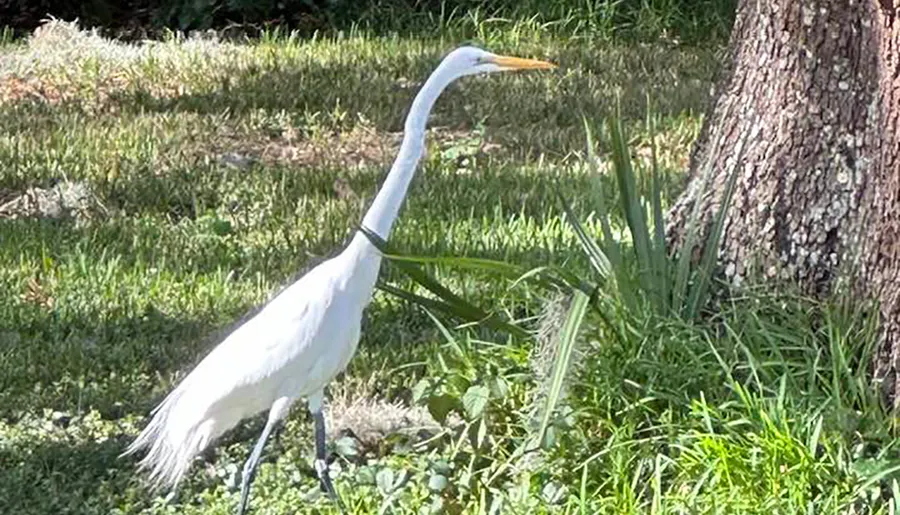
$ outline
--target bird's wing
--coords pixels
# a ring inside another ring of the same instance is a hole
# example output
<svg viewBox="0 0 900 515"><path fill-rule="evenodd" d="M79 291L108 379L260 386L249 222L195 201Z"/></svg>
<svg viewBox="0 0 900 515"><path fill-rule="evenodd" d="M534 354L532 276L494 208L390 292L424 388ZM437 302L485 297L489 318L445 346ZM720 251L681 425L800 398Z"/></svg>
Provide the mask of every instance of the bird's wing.
<svg viewBox="0 0 900 515"><path fill-rule="evenodd" d="M324 262L277 295L256 315L239 327L207 355L177 388L186 390L197 384L194 390L208 392L198 403L207 406L216 405L216 398L227 398L236 390L255 385L258 389L256 397L264 404L275 400L266 396L264 384L278 382L279 375L293 364L302 366L305 361L310 367L317 353L314 347L323 328L323 323L328 308L334 300L336 288L331 263ZM291 370L295 374L302 374L302 370ZM266 409L268 405L261 405L257 409Z"/></svg>
<svg viewBox="0 0 900 515"><path fill-rule="evenodd" d="M145 447L150 448L141 465L151 470L151 478L155 484L176 485L187 469L193 456L240 420L270 407L280 393L284 380L294 374L305 378L301 365L316 366L317 344L329 306L336 297L334 272L341 269L325 262L280 293L257 314L238 328L208 354L154 411L152 420L128 449L127 454Z"/></svg>

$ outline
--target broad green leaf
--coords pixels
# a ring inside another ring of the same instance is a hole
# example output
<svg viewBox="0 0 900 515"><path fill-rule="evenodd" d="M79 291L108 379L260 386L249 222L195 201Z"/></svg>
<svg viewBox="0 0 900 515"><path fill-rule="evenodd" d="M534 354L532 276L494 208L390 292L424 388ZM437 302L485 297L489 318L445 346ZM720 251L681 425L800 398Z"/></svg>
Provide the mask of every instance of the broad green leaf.
<svg viewBox="0 0 900 515"><path fill-rule="evenodd" d="M349 436L345 436L338 439L334 442L336 453L344 457L355 457L359 455L358 443L357 440Z"/></svg>
<svg viewBox="0 0 900 515"><path fill-rule="evenodd" d="M447 476L452 474L453 467L447 460L443 459L438 459L431 463L430 469L438 474Z"/></svg>
<svg viewBox="0 0 900 515"><path fill-rule="evenodd" d="M430 378L427 377L420 379L412 389L411 391L413 403L419 403L423 399L430 388L431 384Z"/></svg>
<svg viewBox="0 0 900 515"><path fill-rule="evenodd" d="M509 386L507 382L504 378L500 377L493 377L487 380L487 385L490 391L490 396L497 399L501 399L505 397L509 390Z"/></svg>
<svg viewBox="0 0 900 515"><path fill-rule="evenodd" d="M434 474L429 478L428 487L430 491L438 493L443 491L448 487L449 482L446 476L439 474Z"/></svg>
<svg viewBox="0 0 900 515"><path fill-rule="evenodd" d="M376 483L380 491L385 495L390 494L394 489L395 473L389 468L386 467L379 470L376 476Z"/></svg>
<svg viewBox="0 0 900 515"><path fill-rule="evenodd" d="M458 406L458 400L456 397L446 394L437 396L433 396L428 399L427 405L429 412L436 421L442 424L444 424L449 413Z"/></svg>
<svg viewBox="0 0 900 515"><path fill-rule="evenodd" d="M360 484L367 485L377 485L377 475L373 467L364 465L358 468L355 477L356 481Z"/></svg>
<svg viewBox="0 0 900 515"><path fill-rule="evenodd" d="M484 411L490 397L490 391L487 386L479 385L473 385L467 389L462 398L463 407L469 419L474 419L480 417Z"/></svg>

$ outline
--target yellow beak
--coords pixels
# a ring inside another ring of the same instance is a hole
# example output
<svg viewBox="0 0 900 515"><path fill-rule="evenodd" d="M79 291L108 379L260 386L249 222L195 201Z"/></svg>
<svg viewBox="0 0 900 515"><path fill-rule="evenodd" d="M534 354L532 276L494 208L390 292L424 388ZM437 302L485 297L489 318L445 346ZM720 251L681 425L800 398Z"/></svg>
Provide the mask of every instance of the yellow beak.
<svg viewBox="0 0 900 515"><path fill-rule="evenodd" d="M505 68L512 69L553 69L557 67L555 64L548 62L537 60L506 56L493 56L484 60Z"/></svg>

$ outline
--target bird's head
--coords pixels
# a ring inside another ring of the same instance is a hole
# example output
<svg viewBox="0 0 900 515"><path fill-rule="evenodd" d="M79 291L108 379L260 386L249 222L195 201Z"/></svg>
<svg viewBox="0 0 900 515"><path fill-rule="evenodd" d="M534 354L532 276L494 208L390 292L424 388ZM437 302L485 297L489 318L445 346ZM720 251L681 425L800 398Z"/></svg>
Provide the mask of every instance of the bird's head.
<svg viewBox="0 0 900 515"><path fill-rule="evenodd" d="M555 64L543 61L498 55L473 46L463 46L453 51L446 56L442 64L452 75L458 76L525 69L549 69L556 68Z"/></svg>

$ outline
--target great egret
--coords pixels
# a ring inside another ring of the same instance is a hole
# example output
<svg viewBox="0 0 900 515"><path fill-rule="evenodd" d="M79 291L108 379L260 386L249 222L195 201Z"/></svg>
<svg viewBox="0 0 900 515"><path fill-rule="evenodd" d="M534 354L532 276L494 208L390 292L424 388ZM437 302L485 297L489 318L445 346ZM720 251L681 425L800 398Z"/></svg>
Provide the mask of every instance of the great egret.
<svg viewBox="0 0 900 515"><path fill-rule="evenodd" d="M316 453L315 468L322 488L338 502L326 465L325 426L322 410L325 385L347 365L357 347L363 310L369 304L381 263L381 255L365 235L358 231L341 254L318 265L271 300L259 313L238 328L208 354L186 378L155 408L151 421L124 453L150 448L139 466L149 470L152 484L176 489L195 455L244 418L269 409L267 422L243 469L239 513L246 511L250 486L267 439L297 398L305 397L314 420ZM547 62L498 55L473 47L460 47L447 55L418 92L409 112L399 153L382 187L361 223L386 241L394 223L423 150L427 118L437 97L454 80L465 75L521 69L548 69L556 66Z"/></svg>

